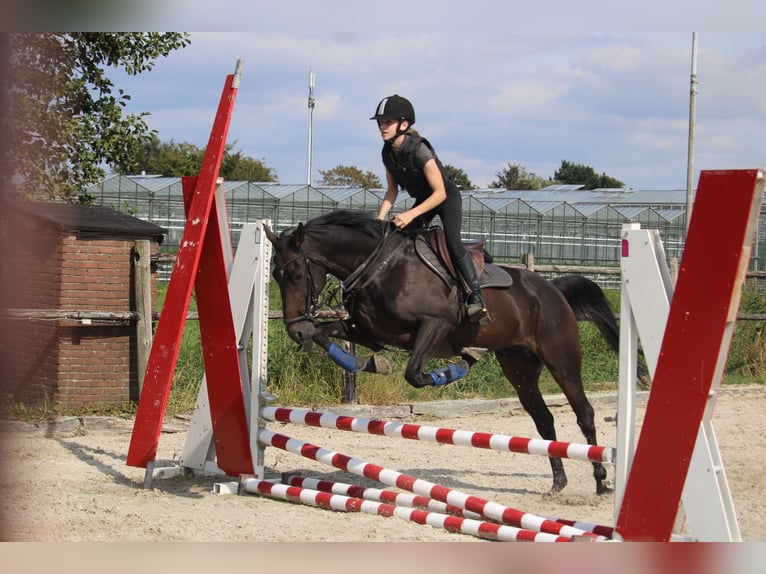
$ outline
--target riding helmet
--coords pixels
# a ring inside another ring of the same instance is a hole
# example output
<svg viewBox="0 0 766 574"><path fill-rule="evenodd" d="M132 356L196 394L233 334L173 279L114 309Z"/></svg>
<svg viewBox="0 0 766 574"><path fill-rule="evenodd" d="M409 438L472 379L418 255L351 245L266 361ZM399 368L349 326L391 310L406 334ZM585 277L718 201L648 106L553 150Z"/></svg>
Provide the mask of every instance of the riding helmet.
<svg viewBox="0 0 766 574"><path fill-rule="evenodd" d="M374 115L369 119L374 120L385 119L402 120L408 120L410 124L415 124L415 114L413 106L409 100L396 94L385 98L379 102Z"/></svg>

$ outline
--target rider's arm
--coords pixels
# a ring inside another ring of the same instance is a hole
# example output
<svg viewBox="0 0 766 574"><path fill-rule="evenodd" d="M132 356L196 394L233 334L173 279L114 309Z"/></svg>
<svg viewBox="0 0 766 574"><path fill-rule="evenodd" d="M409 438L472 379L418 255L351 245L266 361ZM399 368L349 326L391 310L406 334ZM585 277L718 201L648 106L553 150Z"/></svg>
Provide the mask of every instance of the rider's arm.
<svg viewBox="0 0 766 574"><path fill-rule="evenodd" d="M425 164L423 170L427 181L431 189L431 193L423 202L409 210L397 215L394 219L394 223L399 227L404 227L408 225L419 216L433 209L445 201L446 197L446 189L444 181L435 159L431 158Z"/></svg>
<svg viewBox="0 0 766 574"><path fill-rule="evenodd" d="M392 208L395 201L398 195L399 187L397 183L389 171L386 170L387 189L380 207L377 219L384 220L387 216Z"/></svg>

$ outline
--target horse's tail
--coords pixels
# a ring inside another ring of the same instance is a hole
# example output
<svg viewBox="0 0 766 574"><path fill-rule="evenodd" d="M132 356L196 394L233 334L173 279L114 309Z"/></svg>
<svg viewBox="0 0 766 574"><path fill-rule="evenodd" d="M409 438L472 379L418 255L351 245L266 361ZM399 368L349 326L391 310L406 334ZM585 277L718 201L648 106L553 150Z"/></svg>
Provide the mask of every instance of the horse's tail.
<svg viewBox="0 0 766 574"><path fill-rule="evenodd" d="M606 341L609 348L619 353L619 330L615 314L608 300L599 285L586 277L579 275L566 275L554 278L550 281L563 295L573 310L578 321L589 321L595 324Z"/></svg>

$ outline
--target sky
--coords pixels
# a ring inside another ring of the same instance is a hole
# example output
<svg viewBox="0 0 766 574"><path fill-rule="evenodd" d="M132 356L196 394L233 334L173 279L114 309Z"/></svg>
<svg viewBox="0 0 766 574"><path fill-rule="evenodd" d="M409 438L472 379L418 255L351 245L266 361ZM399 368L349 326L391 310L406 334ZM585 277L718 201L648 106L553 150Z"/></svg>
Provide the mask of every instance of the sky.
<svg viewBox="0 0 766 574"><path fill-rule="evenodd" d="M322 171L346 164L385 178L380 156L381 140L371 116L380 98L396 93L413 101L419 132L430 140L442 162L463 170L475 186L486 188L509 163L518 164L540 177L551 179L563 160L591 166L635 189L685 189L687 184L693 25L698 25L693 165L695 186L700 170L766 167L764 132L766 125L766 35L749 19L706 10L707 2L698 2L695 20L671 14L649 33L603 23L611 32L580 32L581 12L563 27L557 17L548 31L544 14L527 17L500 2L391 2L381 5L367 4L354 22L346 8L353 4L338 0L316 3L285 1L268 5L268 12L247 18L235 9L211 14L206 30L229 26L227 31L191 32L191 45L157 61L154 70L132 78L112 72L115 83L133 97L128 112L148 112L147 122L162 141L186 142L205 147L225 79L242 59L242 76L227 139L237 152L261 160L275 171L280 182L288 184L308 182L309 70L315 72L311 182L320 183ZM640 16L655 10L672 10L663 2L648 0L627 10ZM201 26L196 20L165 29L186 30ZM306 12L321 6L314 18ZM207 12L194 15L203 21Z"/></svg>

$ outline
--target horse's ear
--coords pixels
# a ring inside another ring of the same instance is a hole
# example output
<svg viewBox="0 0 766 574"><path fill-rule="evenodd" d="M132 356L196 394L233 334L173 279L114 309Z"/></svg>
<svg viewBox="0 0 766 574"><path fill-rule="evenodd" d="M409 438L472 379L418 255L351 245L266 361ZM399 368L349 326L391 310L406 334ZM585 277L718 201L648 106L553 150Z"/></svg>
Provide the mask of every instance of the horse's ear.
<svg viewBox="0 0 766 574"><path fill-rule="evenodd" d="M300 248L305 238L305 230L304 226L302 222L300 222L296 230L293 235L293 243L296 248Z"/></svg>
<svg viewBox="0 0 766 574"><path fill-rule="evenodd" d="M270 242L276 247L278 242L278 238L269 227L265 222L263 225L263 227L266 235Z"/></svg>

